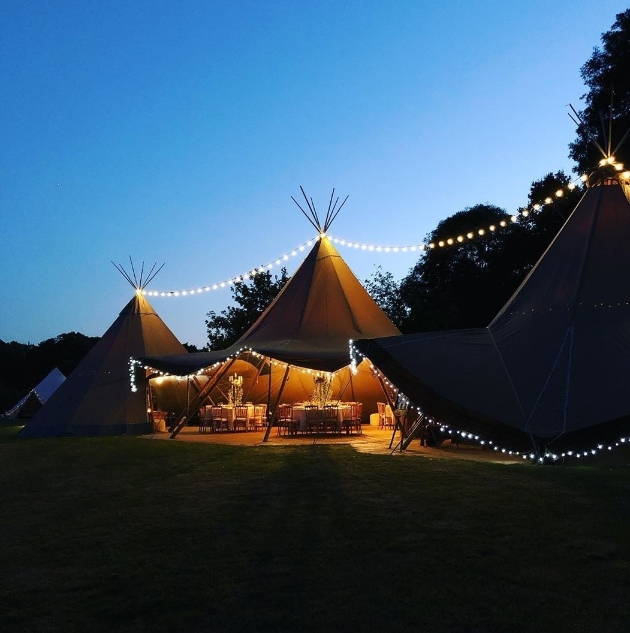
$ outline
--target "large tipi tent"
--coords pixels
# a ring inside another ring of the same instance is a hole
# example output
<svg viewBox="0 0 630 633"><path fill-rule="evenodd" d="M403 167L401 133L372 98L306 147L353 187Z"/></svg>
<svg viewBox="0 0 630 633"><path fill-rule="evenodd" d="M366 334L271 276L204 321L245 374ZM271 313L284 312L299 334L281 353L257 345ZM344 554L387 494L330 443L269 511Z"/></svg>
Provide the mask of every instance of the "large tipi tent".
<svg viewBox="0 0 630 633"><path fill-rule="evenodd" d="M154 310L139 288L133 297L120 313L118 317L98 342L44 405L19 433L20 437L97 436L148 433L151 429L147 413L146 390L131 391L129 357L151 354L185 354L186 350Z"/></svg>
<svg viewBox="0 0 630 633"><path fill-rule="evenodd" d="M4 414L4 417L8 419L28 419L32 417L50 397L54 392L64 381L65 377L59 369L55 367L32 389L15 405Z"/></svg>
<svg viewBox="0 0 630 633"><path fill-rule="evenodd" d="M588 189L558 235L514 295L487 328L468 330L419 334L357 341L354 345L426 413L471 432L484 432L517 448L534 451L536 456L613 441L628 431L630 419L630 261L630 194L628 173L601 174L593 174Z"/></svg>
<svg viewBox="0 0 630 633"><path fill-rule="evenodd" d="M365 362L354 374L350 369L349 340L371 336L393 336L401 334L367 292L342 258L324 231L331 225L328 220L322 227L316 224L320 234L306 258L279 294L247 332L232 346L222 351L198 353L172 357L145 357L139 361L158 371L180 376L192 374L210 367L216 376L237 358L239 364L230 365L230 371L245 374L246 395L252 402L267 401L270 392L277 396L280 392L287 402L308 399L313 389L313 379L317 372L333 372L332 396L361 401L376 411L376 400L384 398L381 386ZM249 380L245 363L250 364ZM290 369L287 381L283 375Z"/></svg>

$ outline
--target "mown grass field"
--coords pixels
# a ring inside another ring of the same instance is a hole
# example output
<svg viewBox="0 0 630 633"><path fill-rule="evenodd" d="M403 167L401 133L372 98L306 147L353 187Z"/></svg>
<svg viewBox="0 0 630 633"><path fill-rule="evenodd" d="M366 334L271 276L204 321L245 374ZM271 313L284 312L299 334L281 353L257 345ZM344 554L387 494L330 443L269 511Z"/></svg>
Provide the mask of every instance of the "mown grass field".
<svg viewBox="0 0 630 633"><path fill-rule="evenodd" d="M3 427L0 442L1 548L0 631L9 631L407 631L630 631L630 467L625 463L544 467L357 453L349 446L243 447L132 438L17 440L12 428Z"/></svg>

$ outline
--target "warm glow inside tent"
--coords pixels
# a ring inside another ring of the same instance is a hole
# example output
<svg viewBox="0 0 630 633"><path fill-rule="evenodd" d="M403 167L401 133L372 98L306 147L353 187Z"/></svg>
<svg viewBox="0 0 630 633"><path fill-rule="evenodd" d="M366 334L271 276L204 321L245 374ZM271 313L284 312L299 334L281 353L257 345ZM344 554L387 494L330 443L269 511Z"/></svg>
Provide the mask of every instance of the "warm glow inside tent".
<svg viewBox="0 0 630 633"><path fill-rule="evenodd" d="M312 394L314 376L321 372L332 375L332 399L364 402L364 417L376 409L376 401L385 399L381 384L370 369L368 363L362 364L354 374L350 369L349 340L371 336L392 336L401 334L369 295L341 257L330 240L323 235L317 240L302 264L276 298L238 342L226 350L178 356L145 356L138 360L155 371L177 376L191 376L194 392L188 413L192 416L203 401L225 401L228 376L235 374L244 375L245 398L253 402L278 403L279 399L288 402L308 400Z"/></svg>

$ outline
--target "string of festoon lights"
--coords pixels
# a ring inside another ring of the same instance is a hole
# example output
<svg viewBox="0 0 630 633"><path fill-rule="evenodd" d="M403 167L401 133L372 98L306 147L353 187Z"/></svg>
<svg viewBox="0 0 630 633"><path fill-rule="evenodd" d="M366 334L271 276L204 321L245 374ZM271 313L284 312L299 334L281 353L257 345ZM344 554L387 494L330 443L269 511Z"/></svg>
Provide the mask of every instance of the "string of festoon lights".
<svg viewBox="0 0 630 633"><path fill-rule="evenodd" d="M247 353L259 359L266 359L272 367L286 368L290 366L293 370L304 374L333 376L336 372L328 372L301 367L273 359L263 354L258 353L250 347L244 347L237 350L231 355L219 361L186 375L173 375L169 373L147 365L136 359L130 358L129 363L130 381L131 391L136 392L138 388L136 381L136 373L138 370L149 371L156 377L167 377L179 380L185 380L194 378L200 376L209 375L220 366L229 361L234 360L242 354Z"/></svg>
<svg viewBox="0 0 630 633"><path fill-rule="evenodd" d="M484 439L482 436L452 427L434 418L427 416L427 420L439 428L440 432L451 437L458 437L467 442L475 442L484 448L488 448L505 455L517 457L521 456L525 460L541 464L563 460L570 458L580 459L592 457L623 446L630 443L630 437L620 437L614 442L598 443L588 450L569 450L559 453L555 453L546 448L543 456L531 451L517 451L498 445L495 441ZM370 362L370 369L374 374L379 376L382 382L390 388L397 397L399 402L404 402L407 410L416 411L419 415L423 413L422 408L413 404L379 369ZM351 339L349 343L351 361L351 365L356 371L357 363L357 356L363 359L368 358L355 347Z"/></svg>
<svg viewBox="0 0 630 633"><path fill-rule="evenodd" d="M154 297L188 297L223 289L228 288L238 282L245 282L276 267L281 266L325 236L335 244L349 248L368 252L389 253L399 253L420 252L460 245L468 241L481 238L490 235L515 223L521 218L526 218L541 211L556 200L563 197L567 191L573 191L580 182L584 182L589 178L585 174L579 178L558 189L553 197L549 196L542 201L520 210L506 219L456 235L434 242L427 243L423 242L405 245L385 245L371 244L349 240L328 234L322 234L313 238L264 265L258 266L227 280L186 289L165 291L159 290L143 290L143 294ZM617 168L620 164L614 162L607 162ZM602 164L607 164L606 159Z"/></svg>

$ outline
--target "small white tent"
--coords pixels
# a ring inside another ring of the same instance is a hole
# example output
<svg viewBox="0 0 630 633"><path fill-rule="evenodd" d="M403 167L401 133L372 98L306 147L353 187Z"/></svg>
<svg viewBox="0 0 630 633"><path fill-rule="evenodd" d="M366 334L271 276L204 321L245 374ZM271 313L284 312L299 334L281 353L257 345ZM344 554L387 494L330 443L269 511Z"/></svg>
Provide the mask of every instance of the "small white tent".
<svg viewBox="0 0 630 633"><path fill-rule="evenodd" d="M32 417L50 397L64 381L65 377L56 366L47 376L24 396L20 401L4 414L4 417L10 419L27 419Z"/></svg>

